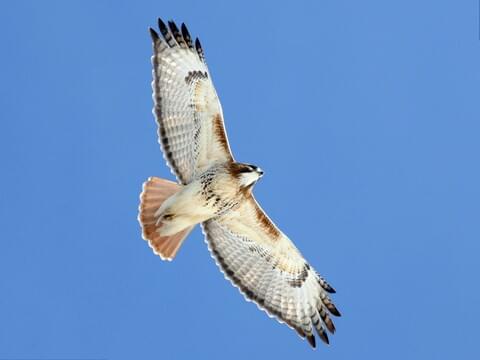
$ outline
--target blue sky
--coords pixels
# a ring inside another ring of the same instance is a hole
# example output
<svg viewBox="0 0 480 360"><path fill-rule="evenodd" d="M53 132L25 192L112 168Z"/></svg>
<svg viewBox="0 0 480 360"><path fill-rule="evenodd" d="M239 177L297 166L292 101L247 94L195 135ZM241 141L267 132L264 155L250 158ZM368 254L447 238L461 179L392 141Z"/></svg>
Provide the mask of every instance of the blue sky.
<svg viewBox="0 0 480 360"><path fill-rule="evenodd" d="M0 358L17 359L242 359L246 358L403 359L478 358L480 215L480 97L480 52L478 8L477 1L292 1L288 2L152 1L35 1L1 2L0 29L2 46L0 91L1 221L0 281ZM254 191L261 204L322 275L338 290L334 298L342 314L330 345L313 351L292 330L275 322L242 297L221 275L209 254L198 229L192 233L174 262L166 263L157 258L141 238L136 216L141 183L150 175L172 178L159 151L151 108L151 46L147 27L155 25L157 16L187 23L193 36L200 36L224 110L228 134L236 159L261 166L266 173Z"/></svg>

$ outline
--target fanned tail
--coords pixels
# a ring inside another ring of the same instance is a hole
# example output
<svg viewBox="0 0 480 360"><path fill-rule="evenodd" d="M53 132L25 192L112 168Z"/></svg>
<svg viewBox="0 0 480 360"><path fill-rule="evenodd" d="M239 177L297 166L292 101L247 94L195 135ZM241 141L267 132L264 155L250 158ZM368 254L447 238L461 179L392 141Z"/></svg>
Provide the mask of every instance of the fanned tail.
<svg viewBox="0 0 480 360"><path fill-rule="evenodd" d="M143 190L140 196L139 214L138 219L142 229L142 237L149 242L150 246L156 254L160 256L163 260L173 260L182 244L185 239L194 227L189 227L171 236L162 236L158 233L162 225L158 221L159 214L155 215L157 211L164 201L181 189L180 185L171 181L155 177L150 177L143 185Z"/></svg>

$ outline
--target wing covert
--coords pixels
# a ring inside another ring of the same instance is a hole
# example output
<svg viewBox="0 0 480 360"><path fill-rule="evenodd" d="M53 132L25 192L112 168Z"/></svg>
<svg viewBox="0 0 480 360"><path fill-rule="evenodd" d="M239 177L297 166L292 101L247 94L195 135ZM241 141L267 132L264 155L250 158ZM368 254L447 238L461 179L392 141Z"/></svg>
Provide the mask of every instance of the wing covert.
<svg viewBox="0 0 480 360"><path fill-rule="evenodd" d="M159 27L162 37L154 30L150 29L153 42L154 55L152 56L153 72L153 80L152 84L154 104L153 111L159 127L158 133L160 142L166 161L179 181L184 184L190 182L197 173L217 162L233 161L224 127L222 109L208 70L201 45L198 39L193 43L185 23L179 30L173 21L169 21L167 26L159 18Z"/></svg>

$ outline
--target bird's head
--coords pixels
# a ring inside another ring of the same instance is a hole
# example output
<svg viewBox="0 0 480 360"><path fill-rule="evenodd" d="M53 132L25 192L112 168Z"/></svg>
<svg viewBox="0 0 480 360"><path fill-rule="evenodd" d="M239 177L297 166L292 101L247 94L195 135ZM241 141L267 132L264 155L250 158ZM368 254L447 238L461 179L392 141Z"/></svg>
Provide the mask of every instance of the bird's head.
<svg viewBox="0 0 480 360"><path fill-rule="evenodd" d="M263 171L258 167L254 165L242 163L233 163L232 166L232 173L239 181L241 188L247 189L251 189L258 179L263 176Z"/></svg>

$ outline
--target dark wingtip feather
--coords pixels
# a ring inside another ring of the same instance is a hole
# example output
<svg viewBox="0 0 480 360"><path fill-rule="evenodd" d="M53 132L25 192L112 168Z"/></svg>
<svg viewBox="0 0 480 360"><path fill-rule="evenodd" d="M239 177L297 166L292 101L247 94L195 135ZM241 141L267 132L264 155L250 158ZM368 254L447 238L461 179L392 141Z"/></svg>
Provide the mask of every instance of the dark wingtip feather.
<svg viewBox="0 0 480 360"><path fill-rule="evenodd" d="M176 35L175 34L179 33L178 27L177 26L173 20L169 20L168 23L168 25L172 33L172 34Z"/></svg>
<svg viewBox="0 0 480 360"><path fill-rule="evenodd" d="M331 320L325 323L325 326L326 324L328 330L333 334L335 333L336 329L334 324Z"/></svg>
<svg viewBox="0 0 480 360"><path fill-rule="evenodd" d="M197 51L202 50L201 44L199 38L196 38L195 42L195 46Z"/></svg>
<svg viewBox="0 0 480 360"><path fill-rule="evenodd" d="M323 287L323 289L329 293L336 293L336 290L329 284L325 282L322 287Z"/></svg>
<svg viewBox="0 0 480 360"><path fill-rule="evenodd" d="M166 25L165 24L160 17L159 19L158 17L158 22L159 28L161 32L164 36L167 34L168 34L168 30Z"/></svg>
<svg viewBox="0 0 480 360"><path fill-rule="evenodd" d="M204 62L205 62L204 54L203 49L200 42L199 38L196 38L195 43L195 47L200 59Z"/></svg>
<svg viewBox="0 0 480 360"><path fill-rule="evenodd" d="M168 23L170 30L178 45L183 48L187 48L188 46L184 39L183 35L182 34L179 30L177 26L173 20L172 20L168 22Z"/></svg>
<svg viewBox="0 0 480 360"><path fill-rule="evenodd" d="M314 349L316 348L316 341L314 335L307 335L306 337L311 347Z"/></svg>
<svg viewBox="0 0 480 360"><path fill-rule="evenodd" d="M159 35L158 34L153 28L149 27L149 31L152 39L155 43L159 38Z"/></svg>
<svg viewBox="0 0 480 360"><path fill-rule="evenodd" d="M338 310L333 303L330 303L327 307L331 314L338 317L341 317L341 313Z"/></svg>
<svg viewBox="0 0 480 360"><path fill-rule="evenodd" d="M183 24L182 22L181 26L181 30L184 40L190 49L193 49L193 45L190 34L184 22Z"/></svg>
<svg viewBox="0 0 480 360"><path fill-rule="evenodd" d="M320 285L326 292L331 293L336 293L336 290L328 283L327 282L320 274L316 273L316 274L318 278L318 282Z"/></svg>
<svg viewBox="0 0 480 360"><path fill-rule="evenodd" d="M330 317L327 313L325 309L322 306L319 310L319 314L323 322L329 331L333 334L334 334L336 329L335 328L334 324ZM321 326L319 327L316 325L315 325L317 329L320 328L321 328Z"/></svg>
<svg viewBox="0 0 480 360"><path fill-rule="evenodd" d="M321 330L317 331L320 338L325 344L329 345L329 339L327 334L323 328Z"/></svg>

